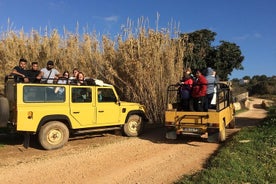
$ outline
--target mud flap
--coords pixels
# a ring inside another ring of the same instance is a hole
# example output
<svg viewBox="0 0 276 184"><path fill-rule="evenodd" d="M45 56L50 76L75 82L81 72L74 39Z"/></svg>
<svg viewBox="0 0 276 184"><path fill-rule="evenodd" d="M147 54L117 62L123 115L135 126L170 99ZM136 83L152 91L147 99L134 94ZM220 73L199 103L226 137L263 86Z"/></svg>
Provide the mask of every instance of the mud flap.
<svg viewBox="0 0 276 184"><path fill-rule="evenodd" d="M170 130L172 131L167 131L166 134L166 139L177 139L177 135L175 130Z"/></svg>
<svg viewBox="0 0 276 184"><path fill-rule="evenodd" d="M24 132L24 136L23 147L27 149L28 149L28 148L30 144L30 133L26 132Z"/></svg>
<svg viewBox="0 0 276 184"><path fill-rule="evenodd" d="M209 128L207 129L208 135L207 141L211 143L215 143L219 142L219 129L217 128Z"/></svg>

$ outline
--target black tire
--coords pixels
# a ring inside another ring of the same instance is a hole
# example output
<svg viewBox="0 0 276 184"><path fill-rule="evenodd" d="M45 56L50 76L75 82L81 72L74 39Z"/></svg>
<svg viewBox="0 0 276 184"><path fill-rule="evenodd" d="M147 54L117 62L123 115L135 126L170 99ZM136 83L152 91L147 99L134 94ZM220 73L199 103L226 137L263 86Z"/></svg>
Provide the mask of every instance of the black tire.
<svg viewBox="0 0 276 184"><path fill-rule="evenodd" d="M7 127L7 125L9 118L9 104L8 99L2 96L0 96L0 127Z"/></svg>
<svg viewBox="0 0 276 184"><path fill-rule="evenodd" d="M142 118L138 115L132 115L130 116L129 116L128 120L124 125L124 132L127 136L131 137L135 137L139 135L141 133L142 127Z"/></svg>
<svg viewBox="0 0 276 184"><path fill-rule="evenodd" d="M63 147L66 142L68 142L69 136L69 131L67 127L64 123L57 121L50 121L41 127L38 138L41 145L44 149L49 150L57 149Z"/></svg>

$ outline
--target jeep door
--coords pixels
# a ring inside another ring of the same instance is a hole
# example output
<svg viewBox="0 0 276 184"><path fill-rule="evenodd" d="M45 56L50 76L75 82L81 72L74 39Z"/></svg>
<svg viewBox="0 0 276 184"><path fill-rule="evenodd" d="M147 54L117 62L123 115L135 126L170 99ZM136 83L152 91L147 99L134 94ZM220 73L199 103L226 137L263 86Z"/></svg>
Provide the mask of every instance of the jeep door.
<svg viewBox="0 0 276 184"><path fill-rule="evenodd" d="M91 87L75 86L71 88L70 107L70 112L73 117L80 125L81 126L90 126L96 122L96 115L95 110L96 110L92 103L92 91Z"/></svg>
<svg viewBox="0 0 276 184"><path fill-rule="evenodd" d="M120 111L120 107L118 103L117 102L117 98L112 88L98 88L97 91L97 115L97 124L112 125L118 125L119 123Z"/></svg>

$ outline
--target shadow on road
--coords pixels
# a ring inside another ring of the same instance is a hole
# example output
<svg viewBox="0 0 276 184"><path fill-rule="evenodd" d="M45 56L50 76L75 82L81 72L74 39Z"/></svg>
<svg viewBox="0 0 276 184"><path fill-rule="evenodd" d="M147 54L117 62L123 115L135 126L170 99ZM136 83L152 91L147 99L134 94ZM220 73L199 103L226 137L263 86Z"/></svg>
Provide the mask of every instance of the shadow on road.
<svg viewBox="0 0 276 184"><path fill-rule="evenodd" d="M150 141L154 143L161 144L187 144L193 146L199 146L192 143L193 142L207 142L207 136L186 136L182 135L178 136L176 140L170 140L165 138L166 132L165 128L162 124L158 125L152 125L146 126L143 132L139 137L141 139ZM256 126L260 123L262 119L258 118L242 117L236 117L236 129L227 129L227 139L229 140L232 136L238 132L240 128ZM119 135L116 133L112 132L108 132L96 133L91 133L81 134L74 136L70 136L69 142L73 142L72 143L80 141L84 141L93 139L97 139L96 142L100 140L98 138L105 139L105 135L101 133L109 134L114 136L113 138L111 139L116 139L123 138L123 135L115 136L113 135ZM4 133L0 133L0 145L10 145L12 146L23 145L24 141L24 135L22 134L11 133L11 134ZM36 135L30 135L30 147L35 149L44 150L38 142Z"/></svg>
<svg viewBox="0 0 276 184"><path fill-rule="evenodd" d="M263 104L253 104L253 108L258 109L264 109L262 105Z"/></svg>
<svg viewBox="0 0 276 184"><path fill-rule="evenodd" d="M257 118L243 117L236 117L236 128L250 127L259 125L260 124L262 120L261 118Z"/></svg>
<svg viewBox="0 0 276 184"><path fill-rule="evenodd" d="M24 145L24 135L19 133L8 133L4 134L0 134L0 145L8 145L15 146ZM30 135L30 139L29 146L30 147L37 149L43 149L40 144L39 144L37 140L37 136L35 135Z"/></svg>
<svg viewBox="0 0 276 184"><path fill-rule="evenodd" d="M195 136L183 136L185 135L178 136L176 140L169 140L165 138L166 131L164 127L160 125L160 126L155 127L155 126L150 127L150 126L146 128L144 132L139 138L143 139L148 140L155 143L177 144L190 144L195 141L198 142L207 142L207 135L206 137L202 136L203 137ZM238 117L236 117L236 127L233 129L226 128L226 132L227 136L227 141L233 137L240 129L241 128L248 127L252 127L256 126L260 124L263 118ZM257 108L260 106L256 104Z"/></svg>
<svg viewBox="0 0 276 184"><path fill-rule="evenodd" d="M146 128L141 136L138 137L141 139L148 140L154 143L163 144L185 144L194 145L190 143L193 142L195 141L198 142L207 142L207 139L199 136L193 136L179 135L176 140L166 139L165 134L166 136L166 132L165 127L161 126L155 127L148 127Z"/></svg>

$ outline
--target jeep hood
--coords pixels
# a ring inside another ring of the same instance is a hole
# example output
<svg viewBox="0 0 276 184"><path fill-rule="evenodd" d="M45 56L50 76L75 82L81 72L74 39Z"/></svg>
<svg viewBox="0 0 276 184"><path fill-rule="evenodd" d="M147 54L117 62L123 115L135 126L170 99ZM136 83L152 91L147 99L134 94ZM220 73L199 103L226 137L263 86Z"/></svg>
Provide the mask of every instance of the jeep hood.
<svg viewBox="0 0 276 184"><path fill-rule="evenodd" d="M132 102L120 101L120 104L123 106L144 106L138 103Z"/></svg>

